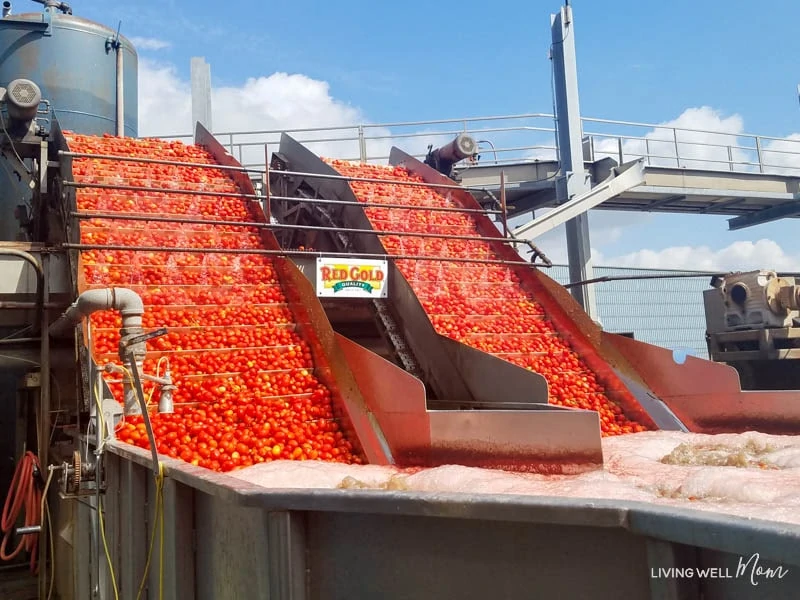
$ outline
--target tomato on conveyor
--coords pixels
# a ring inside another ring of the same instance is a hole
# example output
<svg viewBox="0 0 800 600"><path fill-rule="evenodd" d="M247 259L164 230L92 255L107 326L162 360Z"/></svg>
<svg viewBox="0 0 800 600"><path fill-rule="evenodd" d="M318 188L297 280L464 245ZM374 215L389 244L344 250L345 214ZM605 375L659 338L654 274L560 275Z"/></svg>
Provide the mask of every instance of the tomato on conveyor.
<svg viewBox="0 0 800 600"><path fill-rule="evenodd" d="M400 231L406 235L380 236L388 254L442 257L441 261L397 260L397 266L417 295L438 333L543 375L549 384L550 404L593 410L599 412L603 436L645 431L646 426L628 419L618 405L608 398L606 387L562 337L555 323L548 318L540 304L525 291L510 265L448 262L447 258L499 259L488 242L482 241L475 221L466 213L417 210L398 208L365 207L365 213L376 231ZM405 182L422 183L422 179L412 175L405 169L332 160L330 164L345 177L398 181L397 184L355 181L350 184L357 198L362 202L406 205L410 207L458 207L457 202L429 187L401 185ZM461 236L475 236L475 240L423 238L414 233L444 233Z"/></svg>
<svg viewBox="0 0 800 600"><path fill-rule="evenodd" d="M82 251L83 275L87 287L125 286L141 294L146 310L143 320L145 328L168 327L169 333L148 343L145 373L163 375L167 362L176 385L174 414L155 414L151 416L159 453L216 471L227 471L275 459L320 460L348 463L360 462L333 415L330 391L316 379L309 344L297 334L293 316L269 256L254 254L178 253L169 248L262 249L259 229L222 225L147 222L116 219L84 219L81 224L82 244L152 247L164 248L160 252L92 250ZM182 192L78 188L76 209L80 212L167 216L243 222L256 220L245 198L194 194L190 192L239 193L236 183L220 169L91 158L74 158L73 173L76 182L177 190ZM214 164L213 158L203 149L176 142L67 134L71 150L79 153L160 159L181 163ZM93 314L93 353L99 365L116 361L121 321L116 312ZM116 433L120 440L145 448L150 448L141 417L127 417ZM105 375L117 398L121 398L121 382ZM159 391L147 383L145 392L156 405Z"/></svg>

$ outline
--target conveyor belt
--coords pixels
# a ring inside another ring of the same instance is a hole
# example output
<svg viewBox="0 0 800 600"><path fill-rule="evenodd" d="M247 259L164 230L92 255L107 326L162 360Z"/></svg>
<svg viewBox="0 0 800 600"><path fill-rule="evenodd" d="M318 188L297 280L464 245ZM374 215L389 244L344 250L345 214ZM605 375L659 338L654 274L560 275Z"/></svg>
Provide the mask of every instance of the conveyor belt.
<svg viewBox="0 0 800 600"><path fill-rule="evenodd" d="M278 246L266 229L217 224L213 222L265 222L258 205L235 195L245 192L229 171L213 167L221 154L218 150L161 141L68 135L70 150L87 155L75 157L72 163L82 247L78 261L78 293L90 288L122 286L138 292L146 305L145 328L168 327L168 334L150 342L143 372L162 376L168 367L176 384L174 414L152 414L159 452L209 469L226 471L274 459L317 459L344 462L391 462L382 452L374 431L357 423L367 417L356 414L363 403L347 369L333 364L315 325L313 294L301 288L306 282L287 260L263 253ZM107 312L93 315L93 358L99 366L118 361L120 316ZM140 417L128 416L116 435L142 448L149 447ZM125 217L146 216L207 219L204 225L126 220ZM119 376L105 375L112 391L121 399L122 383ZM148 383L144 390L157 407L159 389ZM161 163L135 162L139 158L165 161Z"/></svg>

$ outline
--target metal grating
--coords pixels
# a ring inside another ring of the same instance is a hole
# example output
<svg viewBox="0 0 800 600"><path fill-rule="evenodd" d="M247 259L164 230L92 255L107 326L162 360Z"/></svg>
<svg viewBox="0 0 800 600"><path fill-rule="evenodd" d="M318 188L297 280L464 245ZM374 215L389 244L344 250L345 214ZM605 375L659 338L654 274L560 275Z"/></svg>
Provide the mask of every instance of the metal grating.
<svg viewBox="0 0 800 600"><path fill-rule="evenodd" d="M633 332L635 339L672 350L684 351L693 356L708 358L708 352L705 340L706 325L702 291L709 289L709 276L699 276L695 278L626 280L594 284L599 316L605 330L614 333ZM608 267L594 267L594 277L675 274L691 274L691 271L677 271ZM561 284L569 283L568 266L558 265L543 271Z"/></svg>

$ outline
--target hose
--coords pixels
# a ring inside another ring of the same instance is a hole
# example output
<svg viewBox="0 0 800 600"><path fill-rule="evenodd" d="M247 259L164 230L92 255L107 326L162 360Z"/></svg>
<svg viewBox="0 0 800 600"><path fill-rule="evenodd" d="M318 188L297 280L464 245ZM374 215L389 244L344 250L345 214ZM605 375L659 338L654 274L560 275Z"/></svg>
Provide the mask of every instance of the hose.
<svg viewBox="0 0 800 600"><path fill-rule="evenodd" d="M16 525L20 512L24 507L25 513L24 525L28 527L41 525L41 517L42 491L35 485L34 476L34 470L40 470L39 458L33 453L28 450L17 466L8 493L3 510L1 526L4 535L0 549L0 559L7 561L15 558L24 549L30 553L30 569L33 574L38 573L37 556L37 550L39 537L38 533L24 534L14 551L7 555L6 550Z"/></svg>

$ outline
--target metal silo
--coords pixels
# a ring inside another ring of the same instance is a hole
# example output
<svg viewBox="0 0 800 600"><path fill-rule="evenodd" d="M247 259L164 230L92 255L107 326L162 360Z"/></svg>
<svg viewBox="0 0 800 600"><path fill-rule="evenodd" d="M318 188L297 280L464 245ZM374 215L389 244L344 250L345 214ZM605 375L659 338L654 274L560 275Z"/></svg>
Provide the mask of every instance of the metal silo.
<svg viewBox="0 0 800 600"><path fill-rule="evenodd" d="M138 57L132 44L114 30L71 14L71 9L64 3L45 0L45 11L37 13L13 14L9 2L3 2L3 12L9 14L0 20L0 86L6 86L15 79L22 78L33 80L41 89L43 98L50 102L62 128L82 133L98 135L117 132L117 58L116 43L120 44L122 56L122 84L124 103L124 132L126 136L138 136Z"/></svg>
<svg viewBox="0 0 800 600"><path fill-rule="evenodd" d="M48 105L55 114L62 130L98 135L109 133L134 137L138 135L138 58L133 45L116 31L99 24L72 15L72 10L67 4L53 0L35 0L44 5L44 11L36 13L13 14L11 2L3 1L0 22L0 88L6 88L15 81L12 93L22 93L33 86L14 80L29 80L40 87L41 97L47 104L39 105L46 115ZM0 241L25 241L31 236L24 223L30 222L36 180L30 157L21 158L14 141L15 133L6 131L5 125L11 124L11 116L6 107L0 114L3 118L0 135L5 141L0 144Z"/></svg>

